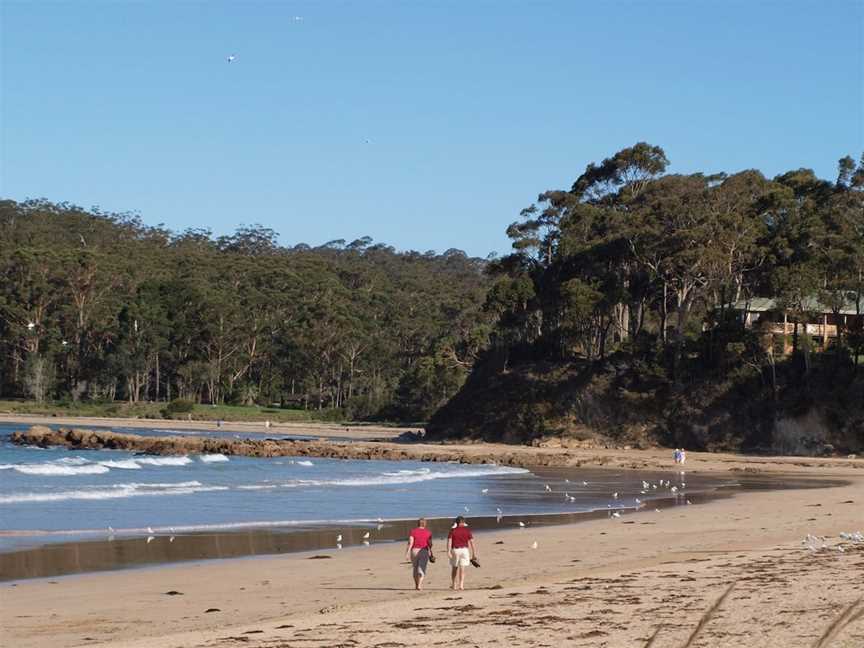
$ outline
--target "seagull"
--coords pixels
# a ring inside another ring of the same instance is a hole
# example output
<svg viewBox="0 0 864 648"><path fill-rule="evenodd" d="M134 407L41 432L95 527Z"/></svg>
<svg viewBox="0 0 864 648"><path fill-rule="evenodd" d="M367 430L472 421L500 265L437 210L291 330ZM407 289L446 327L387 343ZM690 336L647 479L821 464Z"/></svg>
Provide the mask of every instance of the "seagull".
<svg viewBox="0 0 864 648"><path fill-rule="evenodd" d="M672 493L676 493L678 492L678 488L674 486L672 486L670 490Z"/></svg>
<svg viewBox="0 0 864 648"><path fill-rule="evenodd" d="M576 501L576 498L574 496L570 496L570 498L569 498L571 503Z"/></svg>
<svg viewBox="0 0 864 648"><path fill-rule="evenodd" d="M614 492L612 495L613 500L614 499L618 499L618 492Z"/></svg>
<svg viewBox="0 0 864 648"><path fill-rule="evenodd" d="M583 481L582 484L584 486L588 486L588 482L587 481Z"/></svg>
<svg viewBox="0 0 864 648"><path fill-rule="evenodd" d="M611 516L611 517L616 518L620 518L621 514L620 512L616 511L614 511Z"/></svg>
<svg viewBox="0 0 864 648"><path fill-rule="evenodd" d="M536 550L538 547L538 542L536 541L534 541L531 546L532 549Z"/></svg>
<svg viewBox="0 0 864 648"><path fill-rule="evenodd" d="M226 59L229 64L234 62L236 59L236 55L233 54L228 56L227 55Z"/></svg>
<svg viewBox="0 0 864 648"><path fill-rule="evenodd" d="M68 342L65 340L64 339L61 343L64 347L68 345Z"/></svg>
<svg viewBox="0 0 864 648"><path fill-rule="evenodd" d="M363 540L368 540L370 537L370 532L367 531L362 537Z"/></svg>
<svg viewBox="0 0 864 648"><path fill-rule="evenodd" d="M152 528L152 527L147 526L147 530L150 535L153 535L155 533Z"/></svg>
<svg viewBox="0 0 864 648"><path fill-rule="evenodd" d="M154 539L154 535L153 537L152 535L147 537L146 542L147 544L151 543Z"/></svg>
<svg viewBox="0 0 864 648"><path fill-rule="evenodd" d="M341 543L343 538L341 534L338 534L336 540L337 543Z"/></svg>
<svg viewBox="0 0 864 648"><path fill-rule="evenodd" d="M369 540L363 540L362 544L368 547L370 544Z"/></svg>
<svg viewBox="0 0 864 648"><path fill-rule="evenodd" d="M481 492L483 494L487 494L489 490L488 488L484 488L486 489L482 489Z"/></svg>
<svg viewBox="0 0 864 648"><path fill-rule="evenodd" d="M336 546L337 550L341 550L342 548L342 544L338 542Z"/></svg>
<svg viewBox="0 0 864 648"><path fill-rule="evenodd" d="M520 520L518 524L520 528L525 528L525 523L521 521Z"/></svg>
<svg viewBox="0 0 864 648"><path fill-rule="evenodd" d="M547 483L544 487L546 492L551 492L552 489L551 488Z"/></svg>
<svg viewBox="0 0 864 648"><path fill-rule="evenodd" d="M175 536L173 535L172 534L169 538L169 543L173 543L175 539Z"/></svg>
<svg viewBox="0 0 864 648"><path fill-rule="evenodd" d="M658 508L655 508L655 512L659 513L662 511Z"/></svg>

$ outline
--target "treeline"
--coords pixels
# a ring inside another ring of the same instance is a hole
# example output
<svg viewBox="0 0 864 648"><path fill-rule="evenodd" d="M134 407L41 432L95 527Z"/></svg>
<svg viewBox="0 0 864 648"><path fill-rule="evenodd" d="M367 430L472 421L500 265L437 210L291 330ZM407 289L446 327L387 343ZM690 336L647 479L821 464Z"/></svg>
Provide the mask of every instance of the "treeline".
<svg viewBox="0 0 864 648"><path fill-rule="evenodd" d="M231 236L213 237L208 230L171 231L160 226L148 228L136 216L88 211L65 203L2 201L0 211L0 396L38 399L156 401L182 399L200 403L279 404L296 407L340 409L347 418L375 416L415 421L426 417L458 389L487 338L490 315L482 309L487 284L483 260L467 257L462 251L401 253L365 238L348 243L338 240L313 249L306 245L280 248L275 231L258 226L240 228Z"/></svg>
<svg viewBox="0 0 864 648"><path fill-rule="evenodd" d="M733 174L669 174L666 153L658 147L641 142L585 169L569 189L546 191L507 229L515 251L488 264L492 282L484 308L496 317L489 343L462 389L431 418L428 430L434 437L459 436L522 442L549 437L640 445L662 444L705 449L746 449L805 453L864 448L864 224L864 160L840 159L836 180L819 179L810 169L796 169L769 179L753 169ZM774 298L772 312L754 326L747 327L741 307L757 297ZM829 319L834 327L824 351L806 324Z"/></svg>
<svg viewBox="0 0 864 648"><path fill-rule="evenodd" d="M489 272L495 278L486 307L498 317L492 340L507 364L513 352L530 348L530 357L601 359L619 349L643 358L659 358L670 374L680 379L684 360L699 355L698 372L728 362L730 353L737 352L736 362L760 365L769 360L761 347L746 338L739 314L730 313L730 304L757 296L773 296L792 322L804 321L817 301L838 313L851 304L864 309L864 156L857 164L850 156L840 159L836 181L821 180L810 169L796 169L769 179L754 169L735 173L667 174L667 156L661 147L640 143L586 168L569 189L545 191L508 230L515 252L490 264ZM864 353L861 328L842 328L837 346L849 360Z"/></svg>

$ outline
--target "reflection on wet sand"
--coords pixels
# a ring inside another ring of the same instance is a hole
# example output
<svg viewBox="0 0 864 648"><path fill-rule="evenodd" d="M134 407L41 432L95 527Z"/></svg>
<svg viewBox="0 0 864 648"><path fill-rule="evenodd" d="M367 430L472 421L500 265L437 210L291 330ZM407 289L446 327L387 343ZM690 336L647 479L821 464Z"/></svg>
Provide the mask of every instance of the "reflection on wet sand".
<svg viewBox="0 0 864 648"><path fill-rule="evenodd" d="M317 551L338 552L337 536L341 534L343 547L364 546L364 535L368 532L372 543L400 541L405 539L415 524L414 520L389 520L383 523L347 526L312 526L211 533L196 533L181 535L158 534L151 537L124 537L94 541L77 541L54 543L0 554L0 581L7 581L58 576L187 561L207 560ZM608 510L585 512L511 516L497 517L468 517L474 531L515 528L522 522L528 527L567 524L610 516ZM834 486L843 482L775 477L741 478L737 486L688 495L688 501L694 505L714 499L730 497L739 491L754 490L810 488ZM681 498L670 497L651 500L649 505L637 510L642 515L652 515L656 509L687 505ZM429 520L429 525L443 555L443 541L452 523L450 518ZM625 516L638 512L634 509L621 509Z"/></svg>

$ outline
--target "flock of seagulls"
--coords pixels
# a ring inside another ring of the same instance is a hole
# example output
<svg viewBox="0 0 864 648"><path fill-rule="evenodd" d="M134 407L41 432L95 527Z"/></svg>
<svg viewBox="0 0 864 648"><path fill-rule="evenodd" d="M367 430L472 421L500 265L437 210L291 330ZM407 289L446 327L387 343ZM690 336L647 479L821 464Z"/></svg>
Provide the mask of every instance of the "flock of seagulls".
<svg viewBox="0 0 864 648"><path fill-rule="evenodd" d="M644 495L652 491L666 489L677 498L681 497L686 486L681 471L682 480L677 485L673 485L671 481L662 479L655 483L642 480L640 494ZM824 537L808 535L802 543L810 551L818 551L830 548ZM853 543L864 543L864 535L860 532L840 534L843 540ZM147 526L146 544L149 544L155 540L158 534L152 527ZM612 508L612 503L607 504L610 519L617 519L622 516L621 510ZM369 546L372 538L371 531L366 531L361 537L363 546ZM338 533L335 538L336 549L343 549L343 533ZM113 527L107 526L108 540L113 542L116 532ZM503 512L500 507L496 507L496 522L500 524L503 519ZM564 501L575 502L577 497L572 496L569 491L564 491ZM175 531L174 527L169 527L169 542L175 542ZM383 518L377 517L377 530L381 530L385 524ZM644 507L644 502L638 497L634 499L637 509ZM519 529L525 529L530 524L521 520L517 522ZM620 492L611 492L611 498L614 502L620 499ZM544 493L554 493L552 487L548 484L544 484ZM536 550L539 546L536 540L530 545L532 550ZM484 488L479 492L483 495L488 495L490 488ZM582 486L587 487L590 482L582 480ZM469 506L464 506L465 513L470 511ZM570 479L564 479L565 484L571 484ZM27 327L32 329L35 325L31 322ZM842 546L838 545L836 549L843 552ZM234 59L233 55L229 57L229 63ZM660 508L655 508L655 512L660 513ZM686 505L692 503L686 499Z"/></svg>

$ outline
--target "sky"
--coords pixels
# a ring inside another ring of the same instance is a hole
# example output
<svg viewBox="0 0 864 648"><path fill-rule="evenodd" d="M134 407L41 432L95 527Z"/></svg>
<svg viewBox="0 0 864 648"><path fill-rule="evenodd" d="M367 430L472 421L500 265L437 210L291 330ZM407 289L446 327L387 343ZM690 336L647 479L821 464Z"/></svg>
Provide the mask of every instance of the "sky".
<svg viewBox="0 0 864 648"><path fill-rule="evenodd" d="M760 170L769 176L804 166L833 181L838 158L864 152L864 1L563 1L167 2L52 2L0 0L0 198L43 198L116 212L135 212L148 225L164 224L173 230L207 227L217 236L257 222L278 232L284 245L369 237L402 250L461 249L476 257L510 250L505 228L544 190L568 188L585 167L641 140L664 147L673 172Z"/></svg>

